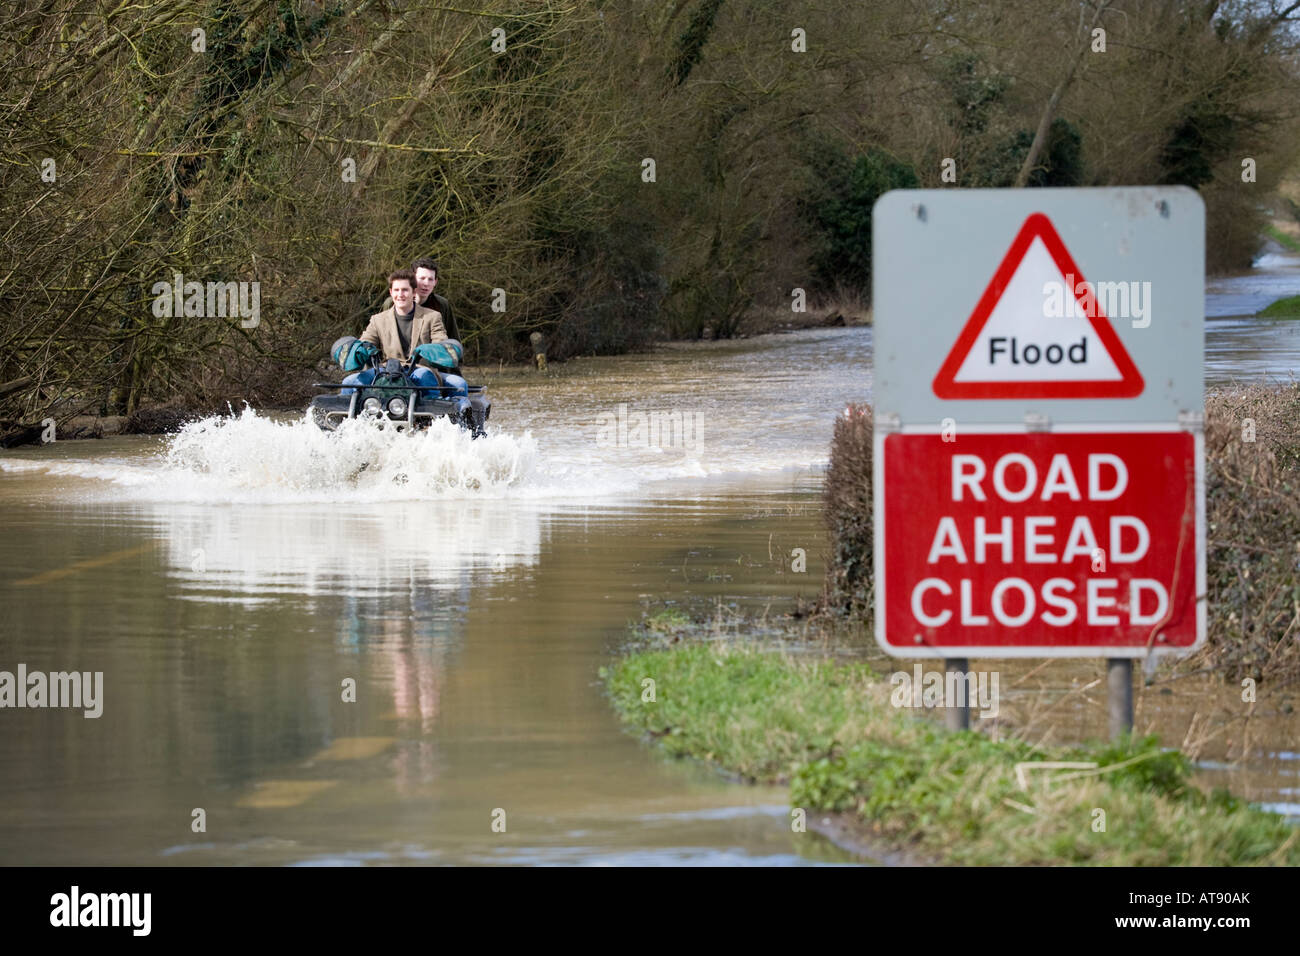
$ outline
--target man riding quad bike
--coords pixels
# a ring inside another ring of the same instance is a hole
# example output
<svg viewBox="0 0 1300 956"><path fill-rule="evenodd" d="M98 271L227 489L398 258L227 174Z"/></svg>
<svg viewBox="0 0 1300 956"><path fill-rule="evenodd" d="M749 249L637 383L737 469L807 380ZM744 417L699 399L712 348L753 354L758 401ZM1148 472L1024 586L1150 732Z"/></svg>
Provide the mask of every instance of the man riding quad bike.
<svg viewBox="0 0 1300 956"><path fill-rule="evenodd" d="M474 437L484 434L483 426L492 407L481 386L471 388L458 373L463 351L460 342L448 337L439 310L422 307L415 302L415 278L410 270L398 270L387 277L393 306L372 316L360 339L350 336L338 339L331 348L331 358L348 374L341 386L318 382L318 387L340 389L337 395L316 397L311 406L314 420L323 428L333 431L342 420L362 416L413 429L426 426L436 417L448 417L473 431Z"/></svg>
<svg viewBox="0 0 1300 956"><path fill-rule="evenodd" d="M485 423L490 414L491 404L484 387L448 384L440 380L435 369L448 371L457 367L461 361L462 349L459 342L448 340L416 346L408 363L395 359L381 360L376 346L349 336L337 340L331 349L331 357L345 371L361 373L347 376L342 384L316 383L316 387L338 389L338 394L313 397L310 407L313 419L321 429L334 431L343 420L362 418L398 428L419 429L427 426L436 418L445 417L470 430L475 438L485 435ZM427 362L435 368L420 367L419 361Z"/></svg>

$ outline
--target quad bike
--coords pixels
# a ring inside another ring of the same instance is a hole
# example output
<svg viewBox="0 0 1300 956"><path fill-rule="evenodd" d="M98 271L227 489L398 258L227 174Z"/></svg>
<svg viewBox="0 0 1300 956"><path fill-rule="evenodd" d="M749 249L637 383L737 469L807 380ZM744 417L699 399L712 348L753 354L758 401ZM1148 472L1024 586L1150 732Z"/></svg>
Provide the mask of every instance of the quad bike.
<svg viewBox="0 0 1300 956"><path fill-rule="evenodd" d="M469 430L474 438L486 435L485 424L491 412L491 403L484 386L469 386L467 396L457 394L457 390L450 385L421 385L412 377L419 366L414 362L404 363L397 359L384 360L368 355L369 369L375 373L370 384L315 383L313 387L335 389L337 394L316 396L311 401L309 409L316 424L324 430L333 431L345 420L360 418L390 427L417 430L427 427L435 418L447 418ZM356 364L346 365L340 358L340 352L345 360L350 346L339 347L348 339L340 339L332 351L336 360L348 370L356 370Z"/></svg>

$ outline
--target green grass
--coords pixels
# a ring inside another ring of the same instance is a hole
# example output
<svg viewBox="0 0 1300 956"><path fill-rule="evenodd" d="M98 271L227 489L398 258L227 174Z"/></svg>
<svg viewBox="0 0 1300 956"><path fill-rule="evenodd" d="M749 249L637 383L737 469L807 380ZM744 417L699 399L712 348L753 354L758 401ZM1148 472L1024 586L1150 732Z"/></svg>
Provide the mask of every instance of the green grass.
<svg viewBox="0 0 1300 956"><path fill-rule="evenodd" d="M1283 318L1300 318L1300 295L1277 300L1258 313L1260 317Z"/></svg>
<svg viewBox="0 0 1300 956"><path fill-rule="evenodd" d="M1300 241L1285 233L1273 226L1269 225L1265 229L1266 234L1292 252L1300 252Z"/></svg>
<svg viewBox="0 0 1300 956"><path fill-rule="evenodd" d="M1154 739L1047 752L1020 741L995 741L977 732L950 733L889 703L891 685L865 664L760 651L734 642L685 643L673 649L636 649L602 671L615 709L626 723L657 740L670 755L702 759L753 782L789 783L792 807L853 812L870 836L950 864L1228 865L1300 863L1300 833L1279 817L1251 807L1219 791L1208 797L1187 781L1192 765L1180 753L1161 750ZM1095 761L1100 768L1081 774L1043 772L1030 775L1027 791L1019 788L1016 763L1045 760ZM655 680L655 701L644 701L644 678Z"/></svg>

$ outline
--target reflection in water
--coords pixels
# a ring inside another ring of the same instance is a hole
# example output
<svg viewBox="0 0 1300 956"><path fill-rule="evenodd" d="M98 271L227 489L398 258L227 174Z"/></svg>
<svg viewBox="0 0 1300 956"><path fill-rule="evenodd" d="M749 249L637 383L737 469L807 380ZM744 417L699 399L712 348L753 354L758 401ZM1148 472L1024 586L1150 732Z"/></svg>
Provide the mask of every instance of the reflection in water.
<svg viewBox="0 0 1300 956"><path fill-rule="evenodd" d="M432 734L447 673L462 635L474 585L534 565L544 547L541 511L528 502L433 500L371 504L273 506L249 505L214 509L187 504L159 504L139 510L164 544L174 599L253 606L268 600L283 602L289 594L302 597L313 616L334 620L339 651L356 658L368 675L367 686L357 690L393 702L383 719L408 723L411 733ZM393 783L399 793L407 794L436 777L436 750L433 741L424 738L398 748L392 759Z"/></svg>
<svg viewBox="0 0 1300 956"><path fill-rule="evenodd" d="M288 593L316 596L327 594L404 594L417 601L435 587L453 585L465 592L472 572L498 572L535 564L542 550L542 509L534 503L501 500L466 501L436 500L289 506L247 505L217 508L183 504L156 504L139 508L165 544L171 575L182 584L182 595L194 599L231 597L235 600Z"/></svg>

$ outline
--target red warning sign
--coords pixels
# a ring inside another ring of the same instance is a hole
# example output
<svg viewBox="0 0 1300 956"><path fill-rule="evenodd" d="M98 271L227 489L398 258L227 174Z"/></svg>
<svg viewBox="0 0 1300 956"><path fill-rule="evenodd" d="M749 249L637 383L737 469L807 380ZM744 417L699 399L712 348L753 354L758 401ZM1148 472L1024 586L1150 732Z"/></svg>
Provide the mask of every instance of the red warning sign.
<svg viewBox="0 0 1300 956"><path fill-rule="evenodd" d="M1103 295L1082 274L1048 217L1036 212L1027 218L933 381L934 394L943 399L1122 398L1141 395L1145 383L1102 308ZM1105 283L1116 286L1127 295L1127 283Z"/></svg>
<svg viewBox="0 0 1300 956"><path fill-rule="evenodd" d="M1196 437L1188 431L1136 431L1115 433L974 433L946 442L940 434L889 434L878 439L877 535L877 641L892 654L951 657L958 650L980 656L1113 656L1195 646L1200 632L1197 601L1199 514L1196 492Z"/></svg>

